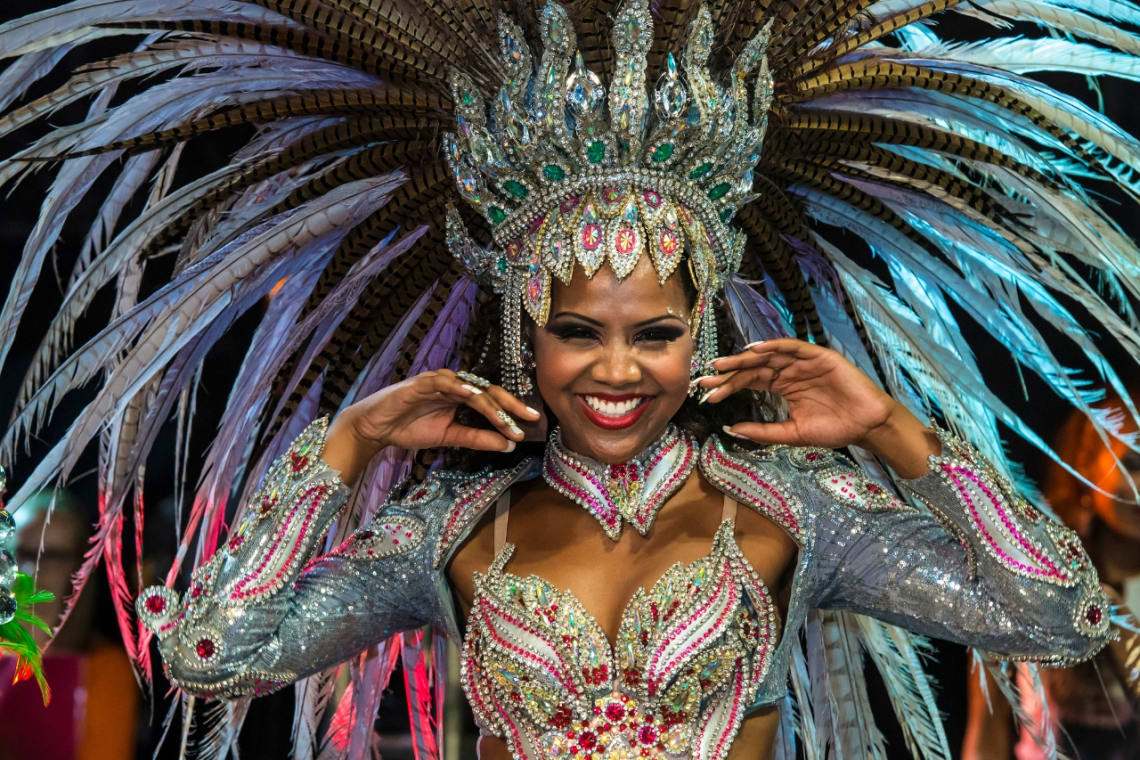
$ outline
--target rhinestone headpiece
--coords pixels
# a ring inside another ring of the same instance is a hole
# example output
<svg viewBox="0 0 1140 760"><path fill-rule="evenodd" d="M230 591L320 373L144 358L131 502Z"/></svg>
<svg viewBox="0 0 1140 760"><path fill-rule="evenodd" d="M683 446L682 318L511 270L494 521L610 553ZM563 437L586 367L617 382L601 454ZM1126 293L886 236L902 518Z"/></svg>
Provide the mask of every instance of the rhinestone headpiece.
<svg viewBox="0 0 1140 760"><path fill-rule="evenodd" d="M521 323L522 307L542 326L549 312L552 276L568 284L577 265L591 278L606 261L619 279L626 277L647 252L662 283L686 260L700 296L690 319L698 345L693 371L717 354L716 325L711 306L720 287L740 266L745 236L729 224L738 209L752 199L753 168L760 158L773 86L766 59L769 26L753 37L720 82L707 69L714 34L710 13L702 6L690 26L679 70L671 51L652 96L646 88L647 55L654 35L648 0L625 0L614 23L615 75L608 94L598 76L584 66L566 9L551 0L541 11L542 56L536 68L520 27L507 17L500 19L499 40L505 79L489 110L472 78L458 71L451 78L458 130L444 137L447 158L463 199L486 219L493 233L489 249L472 241L456 208L448 208L448 246L470 271L503 295L503 381L510 391L525 394L532 390L522 360Z"/></svg>

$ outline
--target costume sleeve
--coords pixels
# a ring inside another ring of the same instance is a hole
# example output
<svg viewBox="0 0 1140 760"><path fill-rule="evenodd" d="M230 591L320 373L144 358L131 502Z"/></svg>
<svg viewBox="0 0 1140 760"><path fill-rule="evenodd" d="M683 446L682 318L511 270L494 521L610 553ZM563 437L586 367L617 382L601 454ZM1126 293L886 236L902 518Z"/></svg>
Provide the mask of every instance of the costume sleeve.
<svg viewBox="0 0 1140 760"><path fill-rule="evenodd" d="M245 518L213 557L193 573L189 589L182 595L167 587L146 588L135 603L141 619L157 636L164 666L173 684L190 693L211 698L267 693L349 657L393 633L423 625L431 620L434 594L427 562L424 521L394 504L382 510L377 518L327 555L315 557L329 527L345 505L351 492L321 458L328 421L321 419L309 426L274 464L246 510Z"/></svg>
<svg viewBox="0 0 1140 760"><path fill-rule="evenodd" d="M1001 658L1064 665L1089 658L1107 643L1111 607L1077 535L1029 503L969 445L940 430L942 452L929 458L930 471L922 477L897 481L915 500L911 507L874 482L843 457L805 478L805 497L819 501L814 531L811 589L816 607L856 611L923 633L973 646Z"/></svg>

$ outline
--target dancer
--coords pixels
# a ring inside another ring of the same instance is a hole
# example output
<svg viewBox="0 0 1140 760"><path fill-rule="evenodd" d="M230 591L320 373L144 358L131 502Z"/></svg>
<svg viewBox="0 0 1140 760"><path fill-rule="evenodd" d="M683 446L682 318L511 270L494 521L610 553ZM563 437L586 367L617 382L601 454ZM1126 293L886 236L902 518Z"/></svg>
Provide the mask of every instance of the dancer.
<svg viewBox="0 0 1140 760"><path fill-rule="evenodd" d="M1082 184L1098 177L1131 193L1136 141L1078 102L1019 74L1041 68L1130 74L1140 11L1132 3L888 1L677 4L651 10L646 0L529 7L337 1L77 2L0 27L0 50L23 55L10 77L19 92L72 46L108 34L141 32L142 45L8 115L0 130L14 128L87 94L100 93L86 122L52 131L5 164L11 176L63 161L0 324L16 324L63 216L119 154L128 156L101 210L0 449L9 453L59 395L106 371L100 390L12 498L72 469L86 442L99 436L104 511L98 539L113 576L121 577L121 512L157 432L173 412L190 414L195 370L220 334L266 293L274 292L241 364L181 542L198 565L184 594L167 583L141 591L136 608L183 693L215 698L268 692L380 645L350 667L355 685L334 716L349 755L365 752L380 693L398 651L408 669L418 754L435 754L425 672L435 655L416 631L428 625L463 643L463 683L492 757L795 757L795 743L855 759L884 753L860 675L864 650L881 670L913 752L943 758L948 747L920 661L924 642L896 626L981 646L1001 658L1063 664L1090 657L1108 641L1112 610L1075 535L1016 494L996 422L1037 439L986 385L950 306L964 308L1010 355L1082 410L1096 397L1059 363L1023 308L1061 325L1104 383L1119 382L1068 306L1075 302L1124 346L1135 347L1136 248L1096 207ZM966 47L939 40L924 22L949 10L1000 26L1026 16L1094 42L1007 39ZM228 166L174 187L185 140L243 123L263 126ZM59 359L76 315L111 280L118 284L114 319L94 340ZM174 268L157 291L142 290L141 271L166 253ZM318 677L300 690L315 711L332 685ZM145 91L116 102L118 85L158 73ZM153 177L143 212L126 220L124 206ZM145 664L147 647L122 608L122 627ZM222 535L231 492L243 506L232 530ZM886 264L876 265L841 230L855 231ZM918 420L932 414L982 448ZM1100 435L1119 438L1118 420L1097 419ZM244 713L231 704L222 741Z"/></svg>

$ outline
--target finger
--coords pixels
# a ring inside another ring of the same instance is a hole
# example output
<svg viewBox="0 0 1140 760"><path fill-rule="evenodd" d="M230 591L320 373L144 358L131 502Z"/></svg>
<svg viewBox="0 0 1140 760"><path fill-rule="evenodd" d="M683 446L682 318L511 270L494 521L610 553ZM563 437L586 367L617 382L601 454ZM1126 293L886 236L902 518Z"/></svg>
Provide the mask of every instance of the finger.
<svg viewBox="0 0 1140 760"><path fill-rule="evenodd" d="M525 434L513 416L503 409L498 403L492 393L485 392L466 399L465 403L470 407L482 415L505 437L517 441L525 440Z"/></svg>
<svg viewBox="0 0 1140 760"><path fill-rule="evenodd" d="M824 351L824 348L816 344L794 338L779 338L754 342L745 346L745 350L757 353L772 352L794 355L798 358L810 358Z"/></svg>
<svg viewBox="0 0 1140 760"><path fill-rule="evenodd" d="M787 353L775 352L762 352L746 351L739 354L714 359L710 363L711 367L719 372L723 372L754 367L767 366L782 368L801 360L800 358Z"/></svg>
<svg viewBox="0 0 1140 760"><path fill-rule="evenodd" d="M498 403L501 408L519 420L524 420L534 422L540 419L541 413L537 410L516 397L500 386L492 385L486 391Z"/></svg>
<svg viewBox="0 0 1140 760"><path fill-rule="evenodd" d="M442 443L445 446L489 451L508 452L514 451L517 445L515 441L505 437L496 431L469 427L462 425L452 425L445 432Z"/></svg>
<svg viewBox="0 0 1140 760"><path fill-rule="evenodd" d="M692 385L708 389L717 387L725 382L732 376L732 372L722 374L706 375L697 378L692 381Z"/></svg>
<svg viewBox="0 0 1140 760"><path fill-rule="evenodd" d="M738 423L731 426L724 426L723 430L726 434L739 439L749 440L759 444L786 444L795 445L799 443L799 438L794 423L788 421L768 423L750 422Z"/></svg>
<svg viewBox="0 0 1140 760"><path fill-rule="evenodd" d="M717 403L744 389L763 390L771 390L773 383L778 376L779 370L767 367L754 368L756 369L740 370L731 374L726 381L706 392L700 399L700 403Z"/></svg>

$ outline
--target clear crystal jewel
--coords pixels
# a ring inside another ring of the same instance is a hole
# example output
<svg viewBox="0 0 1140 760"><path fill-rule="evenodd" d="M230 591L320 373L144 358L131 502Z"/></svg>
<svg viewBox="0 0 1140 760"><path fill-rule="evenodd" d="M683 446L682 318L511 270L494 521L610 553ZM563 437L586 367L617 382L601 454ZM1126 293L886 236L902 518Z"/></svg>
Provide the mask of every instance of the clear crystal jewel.
<svg viewBox="0 0 1140 760"><path fill-rule="evenodd" d="M688 98L687 90L677 74L676 62L671 52L666 57L666 68L659 79L657 90L655 96L655 104L658 116L663 120L668 120L677 118L684 114Z"/></svg>
<svg viewBox="0 0 1140 760"><path fill-rule="evenodd" d="M578 53L575 59L575 69L568 78L566 84L566 104L576 116L595 112L601 108L605 95L604 88L599 77L593 72L586 68L582 56Z"/></svg>

